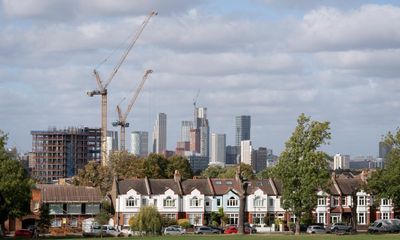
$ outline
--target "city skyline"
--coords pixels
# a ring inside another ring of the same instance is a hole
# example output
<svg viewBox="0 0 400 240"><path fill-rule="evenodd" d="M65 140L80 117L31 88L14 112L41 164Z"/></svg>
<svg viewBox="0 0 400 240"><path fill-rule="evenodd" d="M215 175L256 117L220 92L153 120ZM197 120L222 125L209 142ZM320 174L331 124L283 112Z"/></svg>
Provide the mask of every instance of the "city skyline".
<svg viewBox="0 0 400 240"><path fill-rule="evenodd" d="M173 1L117 1L111 4L103 1L59 1L40 0L33 2L2 1L0 5L0 98L0 129L9 134L8 145L26 153L32 149L31 130L46 130L50 126L61 128L72 126L100 127L100 112L99 99L88 98L85 93L97 86L91 73L95 67L102 75L108 75L118 59L125 39L133 34L151 9L160 13L154 18L133 49L109 89L108 129L115 131L110 122L116 119L115 106L135 88L146 68L154 69L153 77L146 84L128 120L132 126L126 132L141 131L152 132L156 114L162 111L168 115L168 132L167 149L173 150L180 137L181 121L191 119L193 111L192 102L199 88L198 106L206 107L211 132L226 133L226 145L234 145L235 131L235 116L251 115L251 140L255 148L264 146L279 154L295 128L297 116L303 112L314 120L331 122L332 136L331 145L321 148L332 155L338 152L350 155L378 156L380 136L399 127L398 116L400 101L397 71L399 64L400 30L395 23L400 19L400 9L398 1L306 1L293 3L288 1Z"/></svg>

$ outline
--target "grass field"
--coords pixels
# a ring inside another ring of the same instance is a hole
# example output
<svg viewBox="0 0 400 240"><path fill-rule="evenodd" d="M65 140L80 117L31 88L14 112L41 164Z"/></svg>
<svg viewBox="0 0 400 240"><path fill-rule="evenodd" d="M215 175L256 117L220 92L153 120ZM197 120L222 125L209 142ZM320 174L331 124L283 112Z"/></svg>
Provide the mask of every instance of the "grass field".
<svg viewBox="0 0 400 240"><path fill-rule="evenodd" d="M400 239L400 234L385 234L375 235L367 234L345 235L336 235L332 234L316 235L310 235L304 234L299 236L291 235L264 234L246 235L240 235L232 234L230 235L194 235L172 236L139 237L121 238L102 238L103 240L120 239L132 239L155 240L173 239L176 240L210 240L214 239L225 240L281 240L304 240L308 239L315 240L319 239L326 240L333 240L340 239L347 240L345 239L360 240L383 240ZM101 239L99 238L80 238L89 240L92 239ZM70 239L68 238L62 238L65 240ZM75 240L79 238L72 238L71 239Z"/></svg>

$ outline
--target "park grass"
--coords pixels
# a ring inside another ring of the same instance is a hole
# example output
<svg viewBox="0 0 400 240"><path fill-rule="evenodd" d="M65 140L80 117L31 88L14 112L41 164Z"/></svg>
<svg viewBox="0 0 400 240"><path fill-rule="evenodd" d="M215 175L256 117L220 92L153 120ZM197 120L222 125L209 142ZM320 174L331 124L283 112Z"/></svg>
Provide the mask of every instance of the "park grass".
<svg viewBox="0 0 400 240"><path fill-rule="evenodd" d="M344 240L389 240L400 239L400 234L366 234L344 235L327 234L317 235L312 235L304 234L297 236L293 235L277 234L265 234L243 235L236 234L222 235L197 235L187 234L189 235L175 236L156 236L138 237L108 238L102 238L102 240L121 239L132 239L155 240L167 240L171 239L178 240L211 240L215 239L220 240L294 240L337 240L335 239ZM62 240L72 239L76 240L78 238L56 238L59 239L64 239ZM95 239L99 240L101 238L80 238L82 239L86 239L88 240Z"/></svg>

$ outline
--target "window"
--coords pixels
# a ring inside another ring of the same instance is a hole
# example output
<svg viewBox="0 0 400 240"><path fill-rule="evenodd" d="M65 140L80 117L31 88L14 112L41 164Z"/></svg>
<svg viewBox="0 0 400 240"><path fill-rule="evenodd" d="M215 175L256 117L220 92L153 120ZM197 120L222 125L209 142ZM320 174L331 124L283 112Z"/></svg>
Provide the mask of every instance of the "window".
<svg viewBox="0 0 400 240"><path fill-rule="evenodd" d="M264 199L260 197L256 197L254 200L254 206L257 207L264 207L264 203L265 201Z"/></svg>
<svg viewBox="0 0 400 240"><path fill-rule="evenodd" d="M332 197L332 206L335 207L339 205L339 197Z"/></svg>
<svg viewBox="0 0 400 240"><path fill-rule="evenodd" d="M318 206L325 206L326 204L326 198L324 197L318 197Z"/></svg>
<svg viewBox="0 0 400 240"><path fill-rule="evenodd" d="M33 201L33 210L34 212L39 211L40 205L39 206L39 201Z"/></svg>
<svg viewBox="0 0 400 240"><path fill-rule="evenodd" d="M195 225L195 226L198 225L202 225L202 214L200 213L192 213L194 214L189 214L189 216L188 216L190 224Z"/></svg>
<svg viewBox="0 0 400 240"><path fill-rule="evenodd" d="M129 226L129 222L130 218L134 216L134 214L123 214L123 225L125 226Z"/></svg>
<svg viewBox="0 0 400 240"><path fill-rule="evenodd" d="M357 223L360 224L365 224L365 213L358 213L357 216Z"/></svg>
<svg viewBox="0 0 400 240"><path fill-rule="evenodd" d="M358 205L361 206L365 206L366 202L365 200L365 196L358 196Z"/></svg>
<svg viewBox="0 0 400 240"><path fill-rule="evenodd" d="M215 181L216 186L217 185L221 185L223 183L220 181Z"/></svg>
<svg viewBox="0 0 400 240"><path fill-rule="evenodd" d="M345 198L344 196L341 198L341 202L342 206L347 206L346 196Z"/></svg>
<svg viewBox="0 0 400 240"><path fill-rule="evenodd" d="M174 213L164 213L166 214L162 214L162 215L164 218L174 220L175 219L176 221L176 214Z"/></svg>
<svg viewBox="0 0 400 240"><path fill-rule="evenodd" d="M390 204L389 203L389 199L382 199L381 205L384 206L389 206Z"/></svg>
<svg viewBox="0 0 400 240"><path fill-rule="evenodd" d="M381 219L389 219L389 212L382 212L381 215Z"/></svg>
<svg viewBox="0 0 400 240"><path fill-rule="evenodd" d="M206 207L207 206L210 206L210 201L207 199L205 202Z"/></svg>
<svg viewBox="0 0 400 240"><path fill-rule="evenodd" d="M81 214L81 204L67 204L67 213L70 214Z"/></svg>
<svg viewBox="0 0 400 240"><path fill-rule="evenodd" d="M153 205L156 206L157 206L157 199L154 199Z"/></svg>
<svg viewBox="0 0 400 240"><path fill-rule="evenodd" d="M99 204L89 203L87 204L86 205L86 214L98 214L100 211L100 206Z"/></svg>
<svg viewBox="0 0 400 240"><path fill-rule="evenodd" d="M331 218L331 223L334 224L332 223L337 223L342 222L340 220L340 216L338 215L332 215Z"/></svg>
<svg viewBox="0 0 400 240"><path fill-rule="evenodd" d="M137 199L133 197L128 197L130 198L126 199L126 207L136 207L138 206L137 201Z"/></svg>
<svg viewBox="0 0 400 240"><path fill-rule="evenodd" d="M263 213L254 213L253 215L252 213L253 222L251 223L256 224L264 224L264 222L265 214Z"/></svg>
<svg viewBox="0 0 400 240"><path fill-rule="evenodd" d="M221 206L221 199L218 198L217 201L217 206Z"/></svg>
<svg viewBox="0 0 400 240"><path fill-rule="evenodd" d="M325 224L325 213L318 213L318 223L322 223Z"/></svg>
<svg viewBox="0 0 400 240"><path fill-rule="evenodd" d="M235 207L238 206L238 201L239 200L235 199L233 196L229 198L227 202L227 206L231 207Z"/></svg>
<svg viewBox="0 0 400 240"><path fill-rule="evenodd" d="M227 216L229 220L228 219L228 224L231 225L237 225L238 223L239 214L235 213L234 213L229 214L228 212Z"/></svg>
<svg viewBox="0 0 400 240"><path fill-rule="evenodd" d="M193 207L198 207L200 206L201 200L196 197L193 197L190 201L190 206Z"/></svg>
<svg viewBox="0 0 400 240"><path fill-rule="evenodd" d="M269 207L274 207L274 199L270 198L269 199Z"/></svg>
<svg viewBox="0 0 400 240"><path fill-rule="evenodd" d="M226 181L227 186L228 185L232 185L232 181Z"/></svg>
<svg viewBox="0 0 400 240"><path fill-rule="evenodd" d="M50 215L63 214L63 204L49 204L49 213Z"/></svg>
<svg viewBox="0 0 400 240"><path fill-rule="evenodd" d="M73 227L78 227L78 222L77 218L72 218L70 222L70 226Z"/></svg>
<svg viewBox="0 0 400 240"><path fill-rule="evenodd" d="M175 200L170 197L166 197L168 198L164 199L164 207L175 207Z"/></svg>
<svg viewBox="0 0 400 240"><path fill-rule="evenodd" d="M147 204L147 199L146 198L142 198L142 206L146 206Z"/></svg>
<svg viewBox="0 0 400 240"><path fill-rule="evenodd" d="M54 219L52 220L51 221L51 227L61 227L61 219Z"/></svg>

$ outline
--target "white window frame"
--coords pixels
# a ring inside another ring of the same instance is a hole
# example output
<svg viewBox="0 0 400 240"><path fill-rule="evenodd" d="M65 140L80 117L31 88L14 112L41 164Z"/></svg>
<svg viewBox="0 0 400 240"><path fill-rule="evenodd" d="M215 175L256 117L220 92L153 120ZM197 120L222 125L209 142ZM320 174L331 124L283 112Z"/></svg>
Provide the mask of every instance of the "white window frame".
<svg viewBox="0 0 400 240"><path fill-rule="evenodd" d="M389 219L390 217L390 213L388 212L381 212L381 219Z"/></svg>
<svg viewBox="0 0 400 240"><path fill-rule="evenodd" d="M221 200L222 199L218 198L216 200L216 206L219 207L221 206Z"/></svg>
<svg viewBox="0 0 400 240"><path fill-rule="evenodd" d="M264 207L265 201L265 199L259 196L257 196L256 198L255 196L254 203L254 207Z"/></svg>
<svg viewBox="0 0 400 240"><path fill-rule="evenodd" d="M366 196L358 196L358 206L366 206Z"/></svg>
<svg viewBox="0 0 400 240"><path fill-rule="evenodd" d="M317 215L317 222L320 223L326 224L326 213L324 212L318 212Z"/></svg>
<svg viewBox="0 0 400 240"><path fill-rule="evenodd" d="M343 196L342 195L341 201L341 205L344 206L348 206L347 201L347 197Z"/></svg>
<svg viewBox="0 0 400 240"><path fill-rule="evenodd" d="M274 199L273 198L269 198L269 204L268 202L269 206L270 207L274 207Z"/></svg>
<svg viewBox="0 0 400 240"><path fill-rule="evenodd" d="M195 196L196 197L191 198L190 201L190 207L201 207L201 199Z"/></svg>
<svg viewBox="0 0 400 240"><path fill-rule="evenodd" d="M364 212L359 212L361 213L357 213L357 224L361 225L365 225L366 223L366 213Z"/></svg>
<svg viewBox="0 0 400 240"><path fill-rule="evenodd" d="M339 206L339 197L335 196L333 196L332 199L332 206L335 207Z"/></svg>
<svg viewBox="0 0 400 240"><path fill-rule="evenodd" d="M202 213L191 213L187 215L189 216L188 217L190 224L197 226L202 226L203 224L203 217ZM196 220L197 218L198 222L196 224Z"/></svg>
<svg viewBox="0 0 400 240"><path fill-rule="evenodd" d="M331 215L331 223L334 224L332 223L337 223L341 222L341 216L339 215Z"/></svg>
<svg viewBox="0 0 400 240"><path fill-rule="evenodd" d="M326 197L320 196L318 198L318 206L326 206Z"/></svg>
<svg viewBox="0 0 400 240"><path fill-rule="evenodd" d="M163 206L166 207L175 207L175 199L174 199L169 196L167 197L163 200Z"/></svg>
<svg viewBox="0 0 400 240"><path fill-rule="evenodd" d="M252 216L252 224L256 224L255 221L256 217L257 218L259 219L259 223L256 223L259 225L264 224L265 213L253 213Z"/></svg>
<svg viewBox="0 0 400 240"><path fill-rule="evenodd" d="M381 206L390 206L390 202L389 199L385 198L384 197L381 201Z"/></svg>
<svg viewBox="0 0 400 240"><path fill-rule="evenodd" d="M228 213L226 214L228 218L228 224L231 225L237 225L238 223L239 214L237 213Z"/></svg>
<svg viewBox="0 0 400 240"><path fill-rule="evenodd" d="M233 197L230 197L227 201L227 206L230 207L235 207L239 206L238 201L238 199L237 199L232 196Z"/></svg>
<svg viewBox="0 0 400 240"><path fill-rule="evenodd" d="M126 201L126 206L127 208L138 207L138 199L133 197L134 196L131 196L127 198Z"/></svg>

